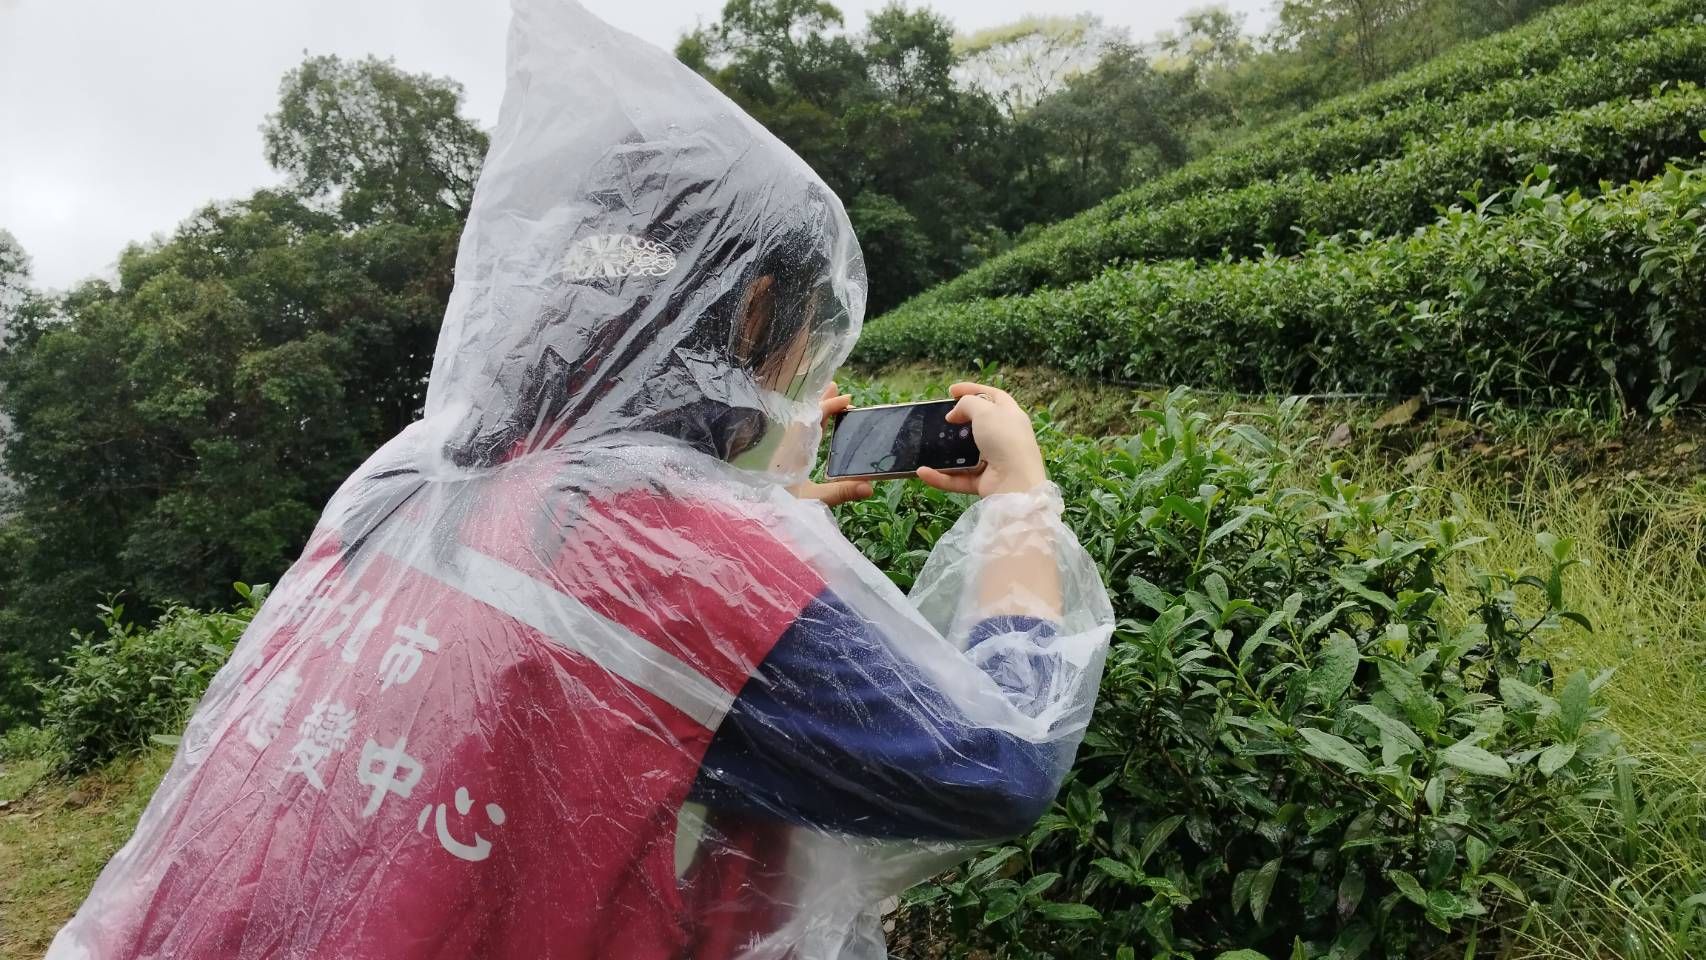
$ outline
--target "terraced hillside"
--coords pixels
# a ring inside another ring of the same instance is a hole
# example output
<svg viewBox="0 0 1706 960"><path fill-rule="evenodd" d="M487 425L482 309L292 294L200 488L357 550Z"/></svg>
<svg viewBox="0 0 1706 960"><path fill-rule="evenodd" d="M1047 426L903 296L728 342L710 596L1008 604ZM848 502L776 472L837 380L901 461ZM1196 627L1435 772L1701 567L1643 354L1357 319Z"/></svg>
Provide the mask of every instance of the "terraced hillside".
<svg viewBox="0 0 1706 960"><path fill-rule="evenodd" d="M1586 399L1651 410L1694 398L1702 377L1701 248L1706 242L1700 163L1706 119L1706 0L1603 2L1563 8L1371 89L1337 100L1104 203L871 322L854 359L869 366L916 358L945 362L1040 360L1081 374L1151 383L1192 383L1273 392L1363 391L1547 402Z"/></svg>

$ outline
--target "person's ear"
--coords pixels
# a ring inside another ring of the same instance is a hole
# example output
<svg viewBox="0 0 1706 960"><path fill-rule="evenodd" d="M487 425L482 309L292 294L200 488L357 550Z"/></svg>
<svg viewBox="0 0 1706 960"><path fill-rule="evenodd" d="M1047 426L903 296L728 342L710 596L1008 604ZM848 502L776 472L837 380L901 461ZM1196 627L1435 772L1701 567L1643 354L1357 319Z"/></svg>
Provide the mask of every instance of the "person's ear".
<svg viewBox="0 0 1706 960"><path fill-rule="evenodd" d="M774 277L765 274L747 287L738 313L734 355L738 362L750 366L758 359L757 354L772 325L775 310Z"/></svg>

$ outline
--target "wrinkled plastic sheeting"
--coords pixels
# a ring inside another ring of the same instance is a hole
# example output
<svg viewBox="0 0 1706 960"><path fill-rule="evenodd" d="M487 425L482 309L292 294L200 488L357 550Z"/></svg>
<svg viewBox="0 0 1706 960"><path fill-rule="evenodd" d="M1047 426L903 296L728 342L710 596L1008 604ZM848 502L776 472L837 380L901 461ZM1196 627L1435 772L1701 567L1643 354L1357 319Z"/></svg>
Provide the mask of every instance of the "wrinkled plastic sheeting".
<svg viewBox="0 0 1706 960"><path fill-rule="evenodd" d="M52 947L49 957L330 957L815 958L883 956L878 904L1035 819L1060 785L1090 713L1112 618L1096 569L1064 526L1053 488L978 502L936 546L909 599L841 536L827 510L785 489L806 474L821 438L815 399L856 339L864 306L864 267L841 203L799 159L690 70L563 0L515 0L505 100L462 241L423 418L380 449L334 495L302 556L281 580L196 709L172 765L136 829ZM779 672L783 649L820 652Z"/></svg>

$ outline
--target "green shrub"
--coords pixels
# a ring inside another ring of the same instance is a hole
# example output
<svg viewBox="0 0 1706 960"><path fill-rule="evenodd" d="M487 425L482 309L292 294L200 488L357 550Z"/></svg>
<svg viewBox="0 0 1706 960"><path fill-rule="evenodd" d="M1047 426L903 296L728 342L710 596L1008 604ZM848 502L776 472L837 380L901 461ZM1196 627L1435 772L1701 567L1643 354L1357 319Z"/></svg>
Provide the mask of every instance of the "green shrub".
<svg viewBox="0 0 1706 960"><path fill-rule="evenodd" d="M1417 516L1415 489L1375 495L1329 468L1308 487L1290 484L1301 456L1245 419L1212 425L1176 392L1141 436L1110 444L1044 435L1052 472L1064 491L1068 521L1103 571L1120 618L1098 707L1075 770L1055 808L1030 835L908 895L908 926L945 925L953 941L1015 957L1206 956L1246 948L1274 957L1416 957L1450 942L1465 957L1464 938L1521 918L1526 910L1560 910L1557 878L1530 869L1536 847L1564 842L1547 824L1561 816L1605 820L1620 784L1617 739L1599 724L1601 676L1552 677L1537 641L1581 618L1566 608L1563 577L1572 564L1571 543L1541 535L1538 572L1486 571L1473 575L1468 618L1449 615L1441 571L1472 559L1479 539L1458 520ZM843 530L904 585L959 509L958 498L895 483L881 499L841 508Z"/></svg>
<svg viewBox="0 0 1706 960"><path fill-rule="evenodd" d="M1310 139L1313 133L1349 117L1374 116L1399 111L1419 101L1452 101L1503 82L1550 71L1574 62L1607 56L1607 48L1619 40L1655 33L1672 26L1702 19L1706 6L1698 0L1670 0L1666 2L1603 0L1590 3L1568 4L1539 15L1521 26L1460 46L1400 74L1320 104L1277 123L1262 127L1219 152L1255 157L1268 150L1284 155L1288 141ZM1157 183L1143 204L1190 195L1207 186L1228 186L1226 182L1215 183L1210 164L1190 165Z"/></svg>
<svg viewBox="0 0 1706 960"><path fill-rule="evenodd" d="M1252 188L1271 178L1301 175L1327 176L1358 169L1383 158L1395 157L1446 130L1514 118L1546 117L1557 112L1640 95L1669 82L1700 79L1699 64L1706 59L1706 23L1689 23L1645 35L1640 25L1680 20L1682 11L1702 12L1706 5L1696 1L1650 8L1638 4L1606 17L1603 5L1578 12L1605 30L1582 35L1594 55L1568 59L1552 72L1519 70L1493 86L1456 99L1420 99L1379 109L1356 108L1346 103L1333 111L1307 114L1311 122L1203 158L1162 179L1135 188L1073 218L1043 230L1030 241L914 298L894 311L895 315L936 304L1020 293L1048 286L1061 286L1096 275L1116 256L1187 256L1192 250L1167 251L1159 238L1144 252L1126 254L1104 250L1105 234L1123 219L1162 213L1169 204L1226 189Z"/></svg>
<svg viewBox="0 0 1706 960"><path fill-rule="evenodd" d="M265 588L236 585L246 604L234 612L203 613L179 606L169 607L154 625L145 629L125 619L124 606L115 603L100 606L102 631L80 636L61 661L62 671L43 685L43 729L51 736L73 770L86 769L139 748L153 738L175 738L218 668L222 665L265 596Z"/></svg>
<svg viewBox="0 0 1706 960"><path fill-rule="evenodd" d="M1404 154L1327 178L1301 172L1231 190L1216 190L1056 235L1052 243L1034 243L1008 257L993 274L991 295L1083 280L1118 262L1181 258L1252 257L1266 252L1293 253L1322 236L1353 230L1381 236L1403 233L1432 220L1440 207L1459 202L1469 191L1518 182L1539 164L1550 168L1556 181L1592 190L1603 181L1624 183L1660 172L1668 158L1696 155L1704 148L1698 132L1706 128L1706 91L1688 85L1653 99L1615 101L1536 120L1504 120L1481 126L1456 125L1427 140L1414 140ZM1700 56L1706 60L1706 29L1696 30Z"/></svg>
<svg viewBox="0 0 1706 960"><path fill-rule="evenodd" d="M900 360L1042 362L1092 376L1282 393L1356 391L1551 402L1609 397L1618 405L1655 411L1695 395L1706 372L1706 183L1701 171L1673 169L1653 180L1612 190L1595 199L1559 194L1544 180L1454 211L1414 235L1375 240L1365 236L1324 240L1298 257L1204 264L1175 260L1111 271L1076 287L908 312L868 327L854 353L855 362L874 365Z"/></svg>
<svg viewBox="0 0 1706 960"><path fill-rule="evenodd" d="M0 733L0 761L44 759L54 756L58 748L57 740L50 732L42 727L24 724L17 724Z"/></svg>

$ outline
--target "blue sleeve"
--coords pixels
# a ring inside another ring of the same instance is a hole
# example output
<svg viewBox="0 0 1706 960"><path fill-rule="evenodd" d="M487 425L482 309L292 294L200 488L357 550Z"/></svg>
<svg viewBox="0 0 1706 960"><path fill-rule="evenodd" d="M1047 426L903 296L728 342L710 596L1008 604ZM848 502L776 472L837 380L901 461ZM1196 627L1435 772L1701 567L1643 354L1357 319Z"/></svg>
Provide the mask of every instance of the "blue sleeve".
<svg viewBox="0 0 1706 960"><path fill-rule="evenodd" d="M897 655L886 637L827 590L804 609L746 685L712 739L691 798L720 809L737 809L842 832L890 838L984 839L1022 834L1050 807L1066 764L1061 749L974 725L907 660ZM1022 657L1027 663L1014 665L1010 656L985 657L981 665L1022 711L1052 674L1053 657L1043 653ZM1054 625L1029 617L999 617L981 622L972 630L971 646L1009 632L1027 633L1046 647Z"/></svg>

